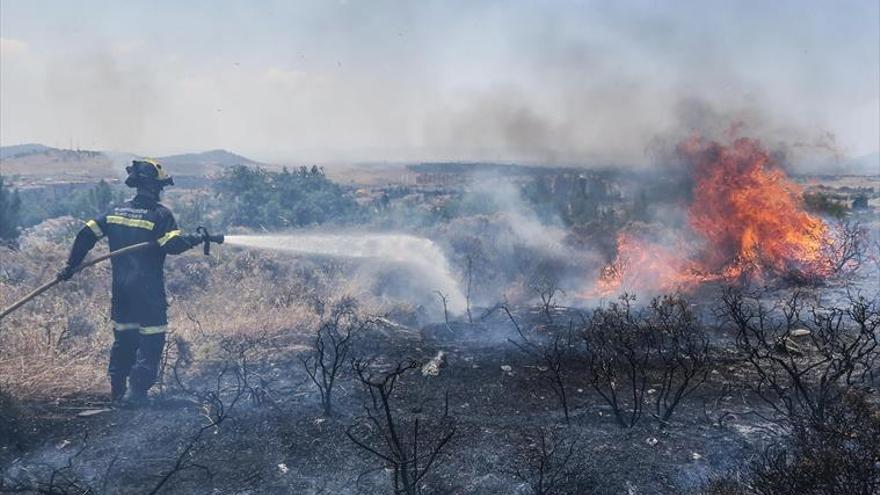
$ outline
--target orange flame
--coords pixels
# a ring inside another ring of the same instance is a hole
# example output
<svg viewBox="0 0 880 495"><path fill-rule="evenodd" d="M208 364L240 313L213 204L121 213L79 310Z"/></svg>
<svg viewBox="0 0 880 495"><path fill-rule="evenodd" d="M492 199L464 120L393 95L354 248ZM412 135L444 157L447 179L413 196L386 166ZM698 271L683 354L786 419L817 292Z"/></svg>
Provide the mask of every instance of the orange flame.
<svg viewBox="0 0 880 495"><path fill-rule="evenodd" d="M831 269L827 257L829 233L825 222L803 210L802 189L791 181L756 140L740 137L727 146L695 137L678 144L678 153L690 167L694 184L688 214L690 228L700 244L682 242L683 236L680 232L673 247L623 233L617 239L617 258L602 272L597 288L604 296L623 288L649 289L663 291L688 289L703 281L714 280L734 281L743 278L760 278L796 273L809 277L829 276Z"/></svg>

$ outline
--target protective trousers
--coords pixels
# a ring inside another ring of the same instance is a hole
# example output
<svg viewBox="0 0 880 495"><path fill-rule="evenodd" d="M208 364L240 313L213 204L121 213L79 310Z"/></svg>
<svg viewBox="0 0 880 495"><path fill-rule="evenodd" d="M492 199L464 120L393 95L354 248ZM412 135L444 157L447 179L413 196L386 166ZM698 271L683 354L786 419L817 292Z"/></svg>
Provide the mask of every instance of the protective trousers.
<svg viewBox="0 0 880 495"><path fill-rule="evenodd" d="M124 395L128 384L131 388L132 396L146 397L147 392L156 381L166 336L165 331L157 331L156 327L144 327L134 324L114 324L114 342L112 346L108 371L111 383L111 395L114 400L121 399Z"/></svg>

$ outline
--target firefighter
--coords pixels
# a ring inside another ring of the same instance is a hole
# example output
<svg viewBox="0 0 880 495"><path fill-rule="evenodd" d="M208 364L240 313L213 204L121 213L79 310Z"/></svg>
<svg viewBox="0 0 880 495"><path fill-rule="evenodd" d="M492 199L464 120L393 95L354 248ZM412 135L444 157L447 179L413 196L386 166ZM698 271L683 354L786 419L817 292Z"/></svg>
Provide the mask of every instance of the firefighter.
<svg viewBox="0 0 880 495"><path fill-rule="evenodd" d="M100 217L89 220L78 233L72 247L66 267L59 274L60 279L69 280L79 265L98 240L107 237L111 251L147 241L156 241L156 246L112 258L112 285L111 316L114 334L114 342L110 353L109 372L112 401L141 405L147 402L147 392L156 381L160 358L164 347L167 324L167 310L163 265L167 254L179 254L199 244L202 237L195 235L182 235L170 210L159 203L160 194L164 187L173 185L173 180L155 160L134 160L126 170L128 174L125 184L137 190L135 197Z"/></svg>

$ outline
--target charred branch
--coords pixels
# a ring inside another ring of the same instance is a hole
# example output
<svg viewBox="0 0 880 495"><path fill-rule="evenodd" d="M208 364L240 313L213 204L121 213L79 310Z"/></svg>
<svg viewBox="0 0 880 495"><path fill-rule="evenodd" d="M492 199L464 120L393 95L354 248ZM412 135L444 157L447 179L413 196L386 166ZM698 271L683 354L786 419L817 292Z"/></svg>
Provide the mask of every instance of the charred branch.
<svg viewBox="0 0 880 495"><path fill-rule="evenodd" d="M525 444L513 458L513 465L506 469L515 478L529 487L532 495L549 495L579 492L587 482L584 463L578 458L577 441L569 436L562 436L545 429L539 429L536 433L525 437Z"/></svg>
<svg viewBox="0 0 880 495"><path fill-rule="evenodd" d="M648 331L653 333L656 375L660 385L655 397L655 415L663 422L669 421L678 405L687 397L699 388L707 379L709 367L709 345L707 336L685 300L679 296L663 296L653 300L648 323L650 327Z"/></svg>
<svg viewBox="0 0 880 495"><path fill-rule="evenodd" d="M857 270L862 264L868 245L869 236L868 231L861 223L848 220L843 220L832 227L833 241L829 246L827 255L835 275L840 276L845 276Z"/></svg>
<svg viewBox="0 0 880 495"><path fill-rule="evenodd" d="M420 408L409 414L403 412L396 405L395 387L406 372L418 368L418 363L411 361L399 362L391 371L372 371L370 362L355 359L351 365L366 394L362 414L346 430L347 437L357 446L380 461L392 474L393 494L416 495L422 493L422 486L425 478L436 463L456 433L456 422L449 414L448 393L446 399L442 416L435 418L425 417Z"/></svg>
<svg viewBox="0 0 880 495"><path fill-rule="evenodd" d="M773 495L840 494L873 495L880 490L880 471L876 465L880 455L880 415L877 406L860 393L845 396L843 401L829 409L823 423L816 423L808 418L799 418L793 425L791 436L768 446L745 467L744 472L719 478L704 487L703 493L718 495Z"/></svg>
<svg viewBox="0 0 880 495"><path fill-rule="evenodd" d="M586 323L582 334L586 344L592 386L611 408L617 422L622 427L633 427L642 416L649 388L655 382L654 415L662 422L668 422L679 405L706 381L708 374L709 349L708 340L702 327L684 299L676 294L655 298L645 312L634 309L635 298L629 294L605 308L598 308Z"/></svg>
<svg viewBox="0 0 880 495"><path fill-rule="evenodd" d="M332 407L333 403L332 394L349 356L353 336L364 328L366 323L358 317L355 303L351 300L345 300L334 307L329 319L321 323L314 337L313 352L301 359L305 370L311 380L319 390L323 412L324 416L331 416L333 412Z"/></svg>
<svg viewBox="0 0 880 495"><path fill-rule="evenodd" d="M607 308L598 308L591 316L582 335L586 344L591 386L605 401L610 407L619 426L625 428L634 426L642 416L648 384L648 367L651 357L651 343L648 334L640 323L632 305L635 300L634 296L626 295L620 297L620 302L611 303Z"/></svg>
<svg viewBox="0 0 880 495"><path fill-rule="evenodd" d="M212 388L202 391L190 392L200 399L202 406L201 414L205 422L180 448L177 456L171 465L148 493L152 495L158 494L172 479L184 472L192 470L200 470L209 478L213 475L208 467L200 462L197 454L204 443L204 437L210 431L218 431L222 423L228 420L236 406L244 399L249 396L253 397L253 386L248 382L249 374L246 362L238 358L224 362L216 377ZM238 351L245 353L242 349L247 347L241 346Z"/></svg>
<svg viewBox="0 0 880 495"><path fill-rule="evenodd" d="M563 410L565 421L570 422L570 412L567 387L568 364L576 352L576 346L572 321L566 329L554 328L549 342L542 342L535 338L528 338L507 306L502 306L505 312L515 328L517 335L516 339L508 339L509 342L535 362L538 369L558 400Z"/></svg>
<svg viewBox="0 0 880 495"><path fill-rule="evenodd" d="M74 461L88 448L88 435L86 432L77 451L67 457L64 466L42 466L49 470L48 475L42 476L29 474L28 479L21 479L17 477L11 480L4 475L0 475L0 493L19 493L47 495L95 495L105 492L103 488L99 490L75 474ZM115 463L115 457L110 463L101 487L106 487L107 476Z"/></svg>
<svg viewBox="0 0 880 495"><path fill-rule="evenodd" d="M840 403L843 397L854 391L864 389L869 385L874 366L878 358L878 340L877 331L880 326L880 313L875 302L869 302L859 296L851 298L849 309L823 308L816 305L807 308L804 293L796 292L777 309L768 308L738 291L728 289L722 297L722 316L737 330L737 346L759 379L750 387L784 419L791 423L805 417L822 424L829 409Z"/></svg>

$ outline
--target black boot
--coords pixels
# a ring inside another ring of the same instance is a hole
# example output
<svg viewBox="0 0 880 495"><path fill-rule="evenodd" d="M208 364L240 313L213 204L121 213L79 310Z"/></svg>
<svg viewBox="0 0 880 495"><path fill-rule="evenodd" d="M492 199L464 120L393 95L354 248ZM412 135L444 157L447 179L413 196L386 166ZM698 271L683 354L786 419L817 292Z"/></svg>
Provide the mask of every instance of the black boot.
<svg viewBox="0 0 880 495"><path fill-rule="evenodd" d="M137 408L144 407L149 405L149 399L146 390L131 388L123 400L123 401L128 407Z"/></svg>
<svg viewBox="0 0 880 495"><path fill-rule="evenodd" d="M122 400L125 395L127 388L126 381L127 383L127 377L124 376L120 377L111 376L110 383L111 381L111 401L116 403Z"/></svg>

